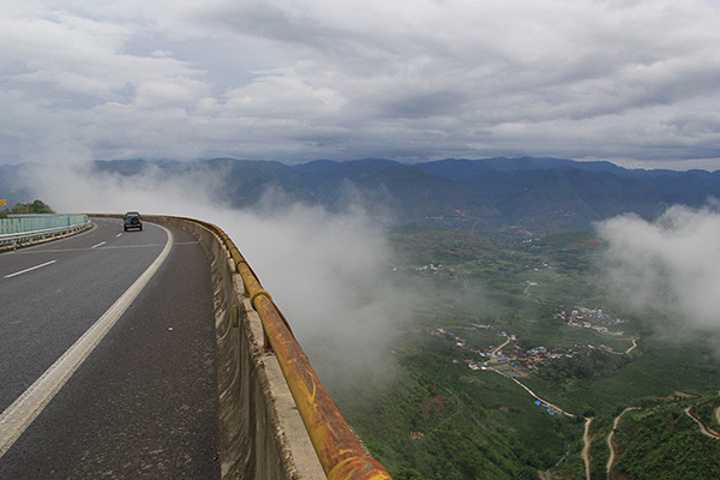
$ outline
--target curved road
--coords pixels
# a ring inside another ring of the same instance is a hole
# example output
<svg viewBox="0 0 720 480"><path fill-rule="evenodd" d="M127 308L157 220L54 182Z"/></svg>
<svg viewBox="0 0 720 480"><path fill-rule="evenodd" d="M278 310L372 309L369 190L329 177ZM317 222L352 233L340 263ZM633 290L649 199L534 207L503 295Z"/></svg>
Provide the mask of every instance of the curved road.
<svg viewBox="0 0 720 480"><path fill-rule="evenodd" d="M720 437L707 429L703 423L697 418L690 413L691 406L684 409L685 414L688 416L697 424L700 431L704 436L717 440L720 439Z"/></svg>
<svg viewBox="0 0 720 480"><path fill-rule="evenodd" d="M584 462L585 467L586 479L589 480L591 479L590 463L590 458L589 453L591 445L592 439L589 433L591 424L593 420L593 417L586 417L585 421L584 432L583 437L584 445L581 456Z"/></svg>
<svg viewBox="0 0 720 480"><path fill-rule="evenodd" d="M610 454L606 466L607 477L609 478L614 464L616 454L615 449L614 439L614 435L618 427L620 421L623 416L630 411L639 409L639 407L627 407L614 419L612 428L606 440Z"/></svg>
<svg viewBox="0 0 720 480"><path fill-rule="evenodd" d="M94 227L86 233L43 245L0 255L0 411L4 417L21 395L100 319L107 318L113 304L122 303L115 324L34 421L4 454L0 447L0 479L53 478L219 478L214 322L209 266L200 246L192 236L181 230L146 223L143 232L123 232L119 220L93 219ZM134 300L123 296L165 249L170 253Z"/></svg>
<svg viewBox="0 0 720 480"><path fill-rule="evenodd" d="M161 252L167 240L165 232L158 228L147 228L140 236L134 232L123 233L117 222L96 221L92 230L87 233L41 246L0 255L0 302L3 320L0 325L0 412L4 410L96 321L150 264Z"/></svg>

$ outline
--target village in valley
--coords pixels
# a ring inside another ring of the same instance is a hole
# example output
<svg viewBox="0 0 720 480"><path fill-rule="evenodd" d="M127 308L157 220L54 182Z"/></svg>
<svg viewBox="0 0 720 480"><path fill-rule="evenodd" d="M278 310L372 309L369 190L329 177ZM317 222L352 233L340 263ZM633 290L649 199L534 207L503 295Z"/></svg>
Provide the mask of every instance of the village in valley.
<svg viewBox="0 0 720 480"><path fill-rule="evenodd" d="M569 312L566 310L562 310L556 314L556 318L561 320L571 327L579 327L592 329L607 335L620 336L624 335L623 331L610 330L610 329L626 322L624 320L613 317L601 309L591 309L583 307L576 307Z"/></svg>
<svg viewBox="0 0 720 480"><path fill-rule="evenodd" d="M483 370L494 369L502 372L511 377L521 378L526 377L546 363L564 357L571 357L581 351L580 349L536 347L525 351L517 344L517 337L495 327L487 325L471 324L475 328L484 329L506 339L498 345L489 345L484 348L469 346L467 340L445 329L441 328L430 331L429 334L452 341L460 350L461 354L458 359L454 359L454 363L465 362L471 370Z"/></svg>
<svg viewBox="0 0 720 480"><path fill-rule="evenodd" d="M571 358L575 355L597 348L613 353L613 349L604 345L595 346L591 344L581 345L576 345L572 348L555 348L540 346L531 349L525 350L518 345L516 336L509 333L495 326L474 323L470 325L476 329L481 329L505 338L504 342L498 345L489 345L484 348L469 346L467 340L443 328L438 328L428 332L432 335L446 338L456 344L463 352L471 355L463 359L472 370L482 370L487 366L504 367L504 371L511 376L526 377L532 372L544 364L562 358ZM570 311L562 310L556 314L556 318L563 320L567 326L592 329L602 334L619 337L624 335L623 331L610 330L613 327L626 322L613 317L601 309L591 309L583 307L576 307Z"/></svg>
<svg viewBox="0 0 720 480"><path fill-rule="evenodd" d="M452 363L466 363L472 371L492 371L511 379L525 388L518 379L527 378L534 372L538 371L542 366L564 358L572 358L577 355L587 354L590 350L597 349L616 354L628 353L637 346L635 337L627 339L633 344L624 352L615 352L611 347L601 344L596 346L592 344L576 344L571 348L537 346L528 350L521 347L516 336L494 325L471 323L472 329L483 330L493 335L497 335L500 340L497 345L490 344L483 347L470 345L466 339L445 328L438 328L426 331L430 335L442 338L455 344L459 351ZM625 332L616 330L617 326L625 324L624 320L614 317L601 309L594 309L577 306L569 310L562 308L555 314L555 318L562 321L568 327L591 329L601 334L616 337L623 337ZM536 404L545 409L551 414L566 413L557 407L538 398Z"/></svg>

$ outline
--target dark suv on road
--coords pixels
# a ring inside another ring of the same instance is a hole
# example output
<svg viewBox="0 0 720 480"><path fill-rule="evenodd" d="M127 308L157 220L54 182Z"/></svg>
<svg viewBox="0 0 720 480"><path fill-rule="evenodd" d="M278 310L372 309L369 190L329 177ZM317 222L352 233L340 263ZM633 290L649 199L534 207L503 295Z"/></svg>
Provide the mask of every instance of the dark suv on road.
<svg viewBox="0 0 720 480"><path fill-rule="evenodd" d="M143 228L142 223L142 218L138 212L130 211L125 214L124 219L124 230L127 231L132 228L139 229L141 232Z"/></svg>

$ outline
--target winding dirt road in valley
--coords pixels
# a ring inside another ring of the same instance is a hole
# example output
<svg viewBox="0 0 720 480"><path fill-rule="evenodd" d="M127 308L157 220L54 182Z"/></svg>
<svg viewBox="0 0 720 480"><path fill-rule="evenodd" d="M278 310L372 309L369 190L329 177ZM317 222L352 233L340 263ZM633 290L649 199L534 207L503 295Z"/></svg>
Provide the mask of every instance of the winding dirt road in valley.
<svg viewBox="0 0 720 480"><path fill-rule="evenodd" d="M626 354L628 354L637 347L637 343L638 337L633 337L631 338L632 342L632 346L627 349L625 353Z"/></svg>
<svg viewBox="0 0 720 480"><path fill-rule="evenodd" d="M591 480L590 471L590 463L589 452L591 444L592 439L590 437L589 432L590 426L593 420L593 417L586 417L583 440L584 438L584 447L582 453L582 457L585 464L586 480Z"/></svg>
<svg viewBox="0 0 720 480"><path fill-rule="evenodd" d="M720 439L720 436L717 435L709 431L702 422L690 413L690 408L692 407L687 407L684 411L688 416L696 422L698 426L701 433L706 436L717 440ZM717 409L716 414L717 416Z"/></svg>
<svg viewBox="0 0 720 480"><path fill-rule="evenodd" d="M606 468L608 478L610 478L610 474L614 463L615 457L615 451L613 439L616 430L620 420L623 415L632 410L638 409L638 407L628 407L623 410L614 420L612 429L606 440L610 453Z"/></svg>

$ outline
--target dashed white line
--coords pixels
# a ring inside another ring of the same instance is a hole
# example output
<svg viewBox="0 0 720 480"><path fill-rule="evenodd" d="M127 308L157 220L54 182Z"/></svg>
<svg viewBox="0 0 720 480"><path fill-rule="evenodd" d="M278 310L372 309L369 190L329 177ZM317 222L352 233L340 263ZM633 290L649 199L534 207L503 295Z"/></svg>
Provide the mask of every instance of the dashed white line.
<svg viewBox="0 0 720 480"><path fill-rule="evenodd" d="M164 249L151 265L143 273L99 319L50 367L17 399L0 416L0 456L1 458L42 411L105 336L144 288L169 254L173 246L173 237L171 232L164 227L160 227L167 233L167 241Z"/></svg>
<svg viewBox="0 0 720 480"><path fill-rule="evenodd" d="M118 233L116 236L116 238L118 238L122 236L122 233Z"/></svg>
<svg viewBox="0 0 720 480"><path fill-rule="evenodd" d="M4 278L11 278L40 268L56 263L56 259L48 262L20 271L10 274L4 276Z"/></svg>
<svg viewBox="0 0 720 480"><path fill-rule="evenodd" d="M101 242L91 247L91 249L94 249L101 246L106 244L106 242L104 241L102 242Z"/></svg>

